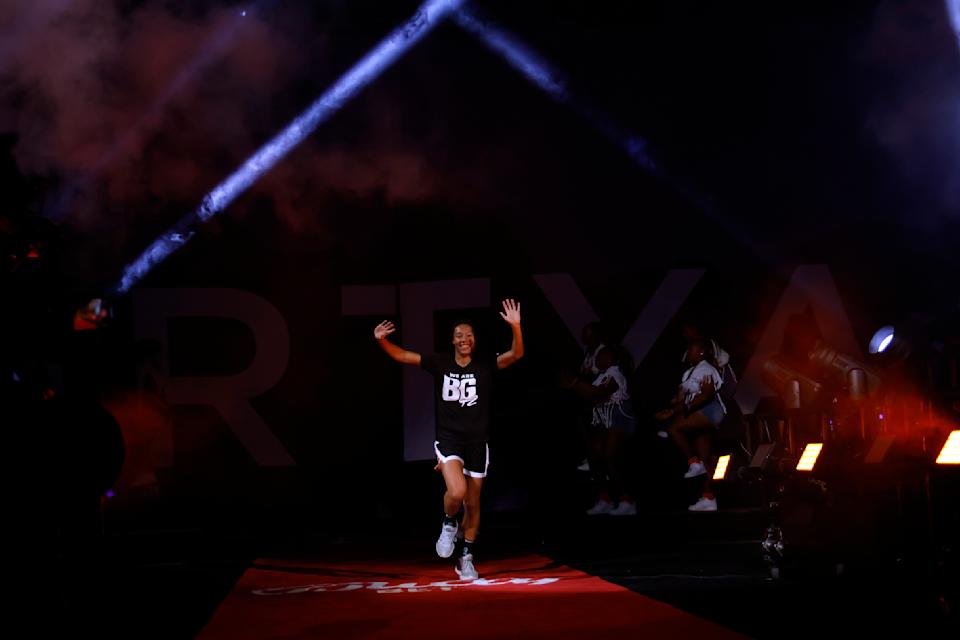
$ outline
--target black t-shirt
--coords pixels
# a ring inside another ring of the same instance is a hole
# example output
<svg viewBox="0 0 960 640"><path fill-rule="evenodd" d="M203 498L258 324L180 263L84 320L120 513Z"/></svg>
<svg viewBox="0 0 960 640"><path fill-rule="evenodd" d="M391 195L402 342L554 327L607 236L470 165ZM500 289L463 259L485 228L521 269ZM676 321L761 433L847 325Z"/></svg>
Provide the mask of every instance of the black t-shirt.
<svg viewBox="0 0 960 640"><path fill-rule="evenodd" d="M493 390L493 375L497 368L496 358L492 356L474 356L466 366L460 367L452 355L443 353L421 357L421 367L435 376L436 424L438 437L448 437L466 443L479 443L487 441L489 428Z"/></svg>

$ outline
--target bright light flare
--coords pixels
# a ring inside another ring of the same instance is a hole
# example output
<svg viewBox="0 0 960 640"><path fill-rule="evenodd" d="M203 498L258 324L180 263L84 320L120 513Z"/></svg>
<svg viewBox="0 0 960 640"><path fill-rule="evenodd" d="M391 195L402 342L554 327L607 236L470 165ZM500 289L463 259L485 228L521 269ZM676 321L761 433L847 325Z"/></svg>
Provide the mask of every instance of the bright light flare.
<svg viewBox="0 0 960 640"><path fill-rule="evenodd" d="M960 430L954 430L949 435L936 461L937 464L948 465L960 464Z"/></svg>
<svg viewBox="0 0 960 640"><path fill-rule="evenodd" d="M869 344L869 351L871 354L882 353L888 348L895 338L894 326L885 326L875 332Z"/></svg>
<svg viewBox="0 0 960 640"><path fill-rule="evenodd" d="M821 443L808 443L796 467L797 471L812 471L822 450L823 444Z"/></svg>
<svg viewBox="0 0 960 640"><path fill-rule="evenodd" d="M730 455L721 455L718 460L713 477L713 480L724 480L731 457Z"/></svg>

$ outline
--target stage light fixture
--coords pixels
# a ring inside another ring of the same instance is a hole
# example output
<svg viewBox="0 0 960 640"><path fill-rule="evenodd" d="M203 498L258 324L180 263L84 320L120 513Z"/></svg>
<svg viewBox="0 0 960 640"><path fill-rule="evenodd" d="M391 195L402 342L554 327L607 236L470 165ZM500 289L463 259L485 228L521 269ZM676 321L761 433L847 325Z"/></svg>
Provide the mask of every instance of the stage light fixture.
<svg viewBox="0 0 960 640"><path fill-rule="evenodd" d="M811 443L807 444L801 457L796 466L796 470L801 471L812 471L823 448L823 443Z"/></svg>
<svg viewBox="0 0 960 640"><path fill-rule="evenodd" d="M731 457L730 455L723 455L719 457L713 476L713 480L723 480L726 474Z"/></svg>
<svg viewBox="0 0 960 640"><path fill-rule="evenodd" d="M894 327L889 325L881 328L875 332L869 344L869 352L872 354L883 353L888 348L895 338L895 332Z"/></svg>
<svg viewBox="0 0 960 640"><path fill-rule="evenodd" d="M953 430L949 435L936 460L936 463L942 465L955 465L960 464L960 430Z"/></svg>
<svg viewBox="0 0 960 640"><path fill-rule="evenodd" d="M851 398L862 399L872 394L880 387L882 380L875 370L854 356L840 352L823 343L819 343L809 356L810 360L820 368L824 377L830 376L847 388Z"/></svg>
<svg viewBox="0 0 960 640"><path fill-rule="evenodd" d="M816 403L820 396L824 386L819 382L807 376L781 361L776 357L772 357L765 362L761 373L763 381L780 396L786 409L799 409Z"/></svg>

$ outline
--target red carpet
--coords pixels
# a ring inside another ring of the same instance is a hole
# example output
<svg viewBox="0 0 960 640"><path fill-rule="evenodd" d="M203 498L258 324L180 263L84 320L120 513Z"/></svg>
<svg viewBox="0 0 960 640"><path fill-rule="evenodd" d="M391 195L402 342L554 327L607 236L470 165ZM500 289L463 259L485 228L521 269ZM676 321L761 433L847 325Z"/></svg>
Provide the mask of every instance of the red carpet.
<svg viewBox="0 0 960 640"><path fill-rule="evenodd" d="M437 560L420 563L297 563L263 560L245 572L199 637L204 638L445 638L456 640L467 638L619 638L740 638L738 634L593 576L556 564L549 559L532 555L478 564L482 579L472 583L457 580L450 562Z"/></svg>

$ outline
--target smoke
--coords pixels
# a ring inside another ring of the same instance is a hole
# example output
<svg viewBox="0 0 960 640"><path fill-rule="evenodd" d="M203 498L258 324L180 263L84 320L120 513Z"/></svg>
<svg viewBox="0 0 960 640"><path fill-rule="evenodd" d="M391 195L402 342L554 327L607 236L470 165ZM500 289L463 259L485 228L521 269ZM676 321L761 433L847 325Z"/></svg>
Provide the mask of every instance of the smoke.
<svg viewBox="0 0 960 640"><path fill-rule="evenodd" d="M907 193L905 227L918 231L937 232L948 219L955 221L955 213L960 203L960 183L955 179L960 166L960 52L944 4L911 0L907 2L888 0L878 6L866 36L862 56L863 70L872 77L872 93L866 115L866 130L871 139L884 153L894 171L894 180L902 183Z"/></svg>
<svg viewBox="0 0 960 640"><path fill-rule="evenodd" d="M45 177L58 187L47 204L47 213L55 217L67 216L87 228L132 221L115 219L117 212L141 208L145 199L158 198L173 202L187 201L217 176L217 158L252 146L250 113L239 96L255 95L263 103L283 78L285 51L277 36L262 21L242 19L234 9L220 9L195 17L181 17L167 12L160 3L148 3L125 15L113 3L94 0L42 1L8 5L2 18L5 55L0 58L0 130L17 134L14 156L23 175Z"/></svg>
<svg viewBox="0 0 960 640"><path fill-rule="evenodd" d="M204 194L312 100L323 88L353 60L332 57L335 37L324 32L326 25L313 23L306 4L261 3L258 10L221 6L189 13L172 9L170 3L147 0L130 9L105 0L40 0L5 4L0 10L0 133L16 134L14 154L21 175L43 178L50 187L44 207L45 215L67 221L86 233L111 238L112 248L127 256L142 248L143 238L133 238L130 229L156 228L195 208ZM321 207L333 194L339 199L377 194L389 203L422 202L439 198L460 200L480 157L461 168L447 166L443 125L419 139L404 130L401 111L409 113L415 101L385 91L346 109L359 109L358 133L321 140L311 139L256 186L254 192L271 200L274 212L294 230L321 230Z"/></svg>

